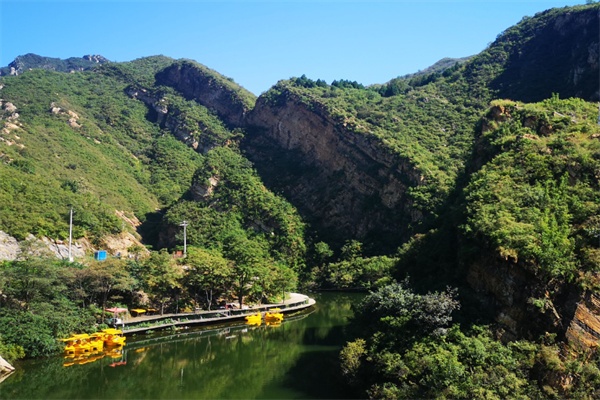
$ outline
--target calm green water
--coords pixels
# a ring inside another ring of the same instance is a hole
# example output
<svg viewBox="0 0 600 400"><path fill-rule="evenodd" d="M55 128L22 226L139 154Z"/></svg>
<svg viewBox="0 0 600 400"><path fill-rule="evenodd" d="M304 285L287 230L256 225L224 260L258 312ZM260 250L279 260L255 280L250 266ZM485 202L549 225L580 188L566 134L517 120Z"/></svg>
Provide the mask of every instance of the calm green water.
<svg viewBox="0 0 600 400"><path fill-rule="evenodd" d="M93 362L65 367L63 357L40 360L31 360L15 365L19 370L0 385L0 398L53 399L281 399L353 398L353 394L347 391L338 374L338 353L347 339L348 317L352 315L351 304L360 300L363 295L355 294L326 293L313 295L318 302L313 311L285 319L281 326L221 326L216 329L188 330L181 334L163 333L129 338L123 354L103 358Z"/></svg>

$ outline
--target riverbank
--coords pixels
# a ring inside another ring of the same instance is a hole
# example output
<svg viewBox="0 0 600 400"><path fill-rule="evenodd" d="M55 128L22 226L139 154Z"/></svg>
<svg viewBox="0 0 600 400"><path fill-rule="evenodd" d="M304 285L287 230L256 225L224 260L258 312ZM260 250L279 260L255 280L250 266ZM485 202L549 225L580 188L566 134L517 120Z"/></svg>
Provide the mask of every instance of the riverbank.
<svg viewBox="0 0 600 400"><path fill-rule="evenodd" d="M132 317L124 321L122 327L123 333L127 336L140 333L144 333L148 331L196 325L208 325L239 320L243 320L246 316L259 312L264 312L277 308L283 313L287 314L302 311L315 305L316 301L308 296L297 293L290 293L290 295L284 302L257 306L241 309L223 309L208 311L203 311L188 313L177 313L158 315L148 315Z"/></svg>

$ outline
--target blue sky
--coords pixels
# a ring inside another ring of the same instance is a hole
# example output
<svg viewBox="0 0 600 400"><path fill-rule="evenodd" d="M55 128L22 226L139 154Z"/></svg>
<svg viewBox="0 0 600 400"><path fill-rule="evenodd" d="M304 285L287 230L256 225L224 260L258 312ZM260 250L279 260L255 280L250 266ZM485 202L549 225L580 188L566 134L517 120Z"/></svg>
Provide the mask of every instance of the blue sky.
<svg viewBox="0 0 600 400"><path fill-rule="evenodd" d="M112 61L128 61L142 57L160 54L175 58L193 59L233 79L239 84L258 95L280 80L304 74L313 79L323 79L329 83L336 79L346 79L366 84L383 83L395 77L423 70L443 57L463 57L479 53L503 31L528 16L550 8L584 4L586 0L503 0L411 0L321 0L290 1L286 0L225 0L219 1L197 0L108 0L100 1L0 0L0 66L6 66L18 55L33 53L50 57L65 58L99 53Z"/></svg>

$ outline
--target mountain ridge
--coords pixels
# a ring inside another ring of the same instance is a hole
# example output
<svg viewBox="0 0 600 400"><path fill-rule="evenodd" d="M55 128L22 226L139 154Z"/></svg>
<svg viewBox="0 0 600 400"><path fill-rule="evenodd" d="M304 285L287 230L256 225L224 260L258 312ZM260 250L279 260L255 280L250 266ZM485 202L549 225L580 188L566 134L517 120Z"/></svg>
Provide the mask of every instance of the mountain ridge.
<svg viewBox="0 0 600 400"><path fill-rule="evenodd" d="M37 238L66 239L69 207L73 206L75 238L87 238L96 249L107 245L106 238L124 234L137 235L157 249L180 250L184 237L181 227L185 221L187 244L223 261L235 259L242 267L257 266L257 273L293 283L297 277L308 287L377 290L392 281L409 282L420 293L458 293L462 308L453 314L462 325L487 325L490 336L524 349L521 372L550 394L576 398L565 381L585 384L585 378L565 366L573 353L586 354L600 344L600 248L597 241L600 222L600 131L598 111L599 66L596 58L599 4L542 11L506 30L480 54L426 73L401 77L371 88L345 80L328 83L303 76L279 81L257 98L228 78L195 61L153 56L122 63L102 63L91 69L66 74L42 68L0 78L0 229L26 244L30 233ZM404 357L395 345L376 353L380 338L396 341L406 318L401 314L391 327L365 339L375 346L362 348L358 363L371 363L371 378L386 383L403 378L380 368ZM139 243L122 249L122 255L140 253ZM445 327L425 339L440 344ZM425 295L425 310L436 308L432 295Z"/></svg>
<svg viewBox="0 0 600 400"><path fill-rule="evenodd" d="M539 144L543 153L554 154L571 149L592 164L595 126L590 123L590 108L559 99L557 92L597 101L598 64L591 56L597 38L589 34L597 27L597 4L542 12L508 29L480 54L430 73L394 79L382 86L365 88L345 81L330 85L304 77L282 80L257 98L217 72L192 61L155 56L124 63L99 63L94 70L69 74L35 69L16 76L3 76L3 165L6 203L17 209L15 198L24 193L31 204L52 204L65 195L77 203L77 233L95 236L100 245L103 234L118 233L120 223L110 208L140 216L143 235L153 243L174 249L181 241L180 220L198 220L198 227L189 226L190 239L207 246L227 239L223 226L231 223L273 254L309 274L302 258L323 239L340 254L349 240L362 242L364 256L401 254L397 277L409 272L424 285L464 284L470 274L483 277L481 270L462 258L471 246L491 253L505 266L539 269L532 277L539 280L535 293L519 299L519 311L532 309L528 299L539 299L540 288L548 288L548 273L544 252L497 239L501 233L482 223L488 205L465 201L471 178L487 171L499 150L521 137ZM37 220L5 209L2 224L21 240L28 235L66 237L65 206L48 214L34 207ZM581 284L594 279L582 272L591 255L587 237L578 231L594 210L582 207L568 211L579 217L564 240L579 243L579 247L550 242L543 244L562 247L576 267L563 272ZM525 326L516 314L509 314L511 301L498 297L492 286L481 285L473 289L497 306L507 325ZM41 195L26 183L53 169L51 198L37 203ZM560 56L560 67L547 72L542 68L551 53L574 41L579 44ZM122 174L119 185L110 182L110 174L91 168L114 156L114 175ZM593 188L595 183L577 175L577 171L557 163L555 168L572 175L571 180ZM529 222L533 243L544 240L547 229ZM531 80L531 99L543 97L547 103L526 107L520 103L530 99L523 94ZM552 290L548 299L567 315L569 307ZM510 93L515 104L490 107L490 103ZM85 163L71 157L69 141L76 143ZM434 237L440 239L436 251L418 250ZM507 133L493 142L481 141L482 135ZM543 176L550 188L559 185L557 176ZM527 78L535 70L547 85L540 89L539 81ZM568 290L567 299L575 298L579 286ZM515 335L528 335L528 329L508 330ZM575 137L587 146L568 145ZM477 234L471 237L460 229L465 226ZM574 135L577 128L591 135ZM561 196L558 188L547 196ZM532 149L530 158L542 157ZM577 270L587 277L575 278Z"/></svg>
<svg viewBox="0 0 600 400"><path fill-rule="evenodd" d="M42 56L32 53L28 53L16 57L8 66L0 68L0 76L7 75L17 75L22 73L27 70L34 69L41 69L52 70L60 72L71 72L88 70L100 65L111 61L100 55L85 55L81 57L72 57L64 59Z"/></svg>

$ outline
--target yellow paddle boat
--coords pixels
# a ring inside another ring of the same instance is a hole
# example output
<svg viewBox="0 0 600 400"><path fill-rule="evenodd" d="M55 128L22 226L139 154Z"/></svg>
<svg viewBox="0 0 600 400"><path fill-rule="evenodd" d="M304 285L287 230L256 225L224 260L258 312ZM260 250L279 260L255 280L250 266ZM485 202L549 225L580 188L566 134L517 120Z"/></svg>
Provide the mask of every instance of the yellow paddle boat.
<svg viewBox="0 0 600 400"><path fill-rule="evenodd" d="M87 353L91 351L92 344L90 341L90 336L87 334L75 334L68 338L63 339L59 339L66 344L64 350L65 354L69 355Z"/></svg>
<svg viewBox="0 0 600 400"><path fill-rule="evenodd" d="M270 310L266 312L264 318L266 322L281 322L283 319L283 313L279 312L281 310L277 308Z"/></svg>
<svg viewBox="0 0 600 400"><path fill-rule="evenodd" d="M103 334L104 338L104 345L109 346L121 346L125 345L126 338L123 334L122 330L117 329L113 328L106 328L108 329L103 329L101 333Z"/></svg>
<svg viewBox="0 0 600 400"><path fill-rule="evenodd" d="M77 339L73 337L62 339L59 340L65 343L64 352L67 355L75 355L77 348Z"/></svg>
<svg viewBox="0 0 600 400"><path fill-rule="evenodd" d="M245 317L246 323L260 325L262 320L262 316L260 312L257 312L257 313L249 315Z"/></svg>
<svg viewBox="0 0 600 400"><path fill-rule="evenodd" d="M104 346L104 340L105 336L104 333L100 332L95 332L97 333L90 334L89 337L90 348L90 352L95 352L102 351Z"/></svg>

